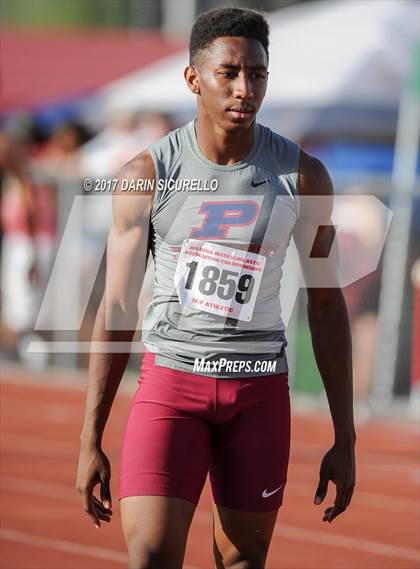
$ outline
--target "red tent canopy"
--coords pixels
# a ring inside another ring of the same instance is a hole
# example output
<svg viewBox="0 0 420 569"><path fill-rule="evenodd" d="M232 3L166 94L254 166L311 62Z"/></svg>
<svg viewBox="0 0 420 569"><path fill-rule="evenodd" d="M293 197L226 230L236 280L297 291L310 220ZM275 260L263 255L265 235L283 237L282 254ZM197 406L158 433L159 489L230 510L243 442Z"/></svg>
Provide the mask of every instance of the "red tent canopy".
<svg viewBox="0 0 420 569"><path fill-rule="evenodd" d="M105 30L89 29L67 30L52 30L23 29L2 29L0 36L1 88L0 94L2 112L34 109L48 104L61 102L89 93L108 82L155 61L180 49L183 45L165 40L160 33L128 30Z"/></svg>

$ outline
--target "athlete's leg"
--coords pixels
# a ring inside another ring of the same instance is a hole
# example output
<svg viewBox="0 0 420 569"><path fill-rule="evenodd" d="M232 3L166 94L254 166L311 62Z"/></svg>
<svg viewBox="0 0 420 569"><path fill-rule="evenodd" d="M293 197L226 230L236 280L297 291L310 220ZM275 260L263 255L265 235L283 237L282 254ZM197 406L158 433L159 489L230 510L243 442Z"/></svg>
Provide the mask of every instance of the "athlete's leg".
<svg viewBox="0 0 420 569"><path fill-rule="evenodd" d="M121 514L123 531L129 554L129 569L181 569L183 562L188 533L195 507L191 502L178 498L162 496L132 496L121 499Z"/></svg>
<svg viewBox="0 0 420 569"><path fill-rule="evenodd" d="M120 492L122 525L129 552L130 569L181 569L190 522L207 476L210 454L210 427L200 414L206 400L206 384L197 382L196 376L184 376L179 372L154 365L152 356L146 354L142 367L140 386L133 400L124 437L121 459Z"/></svg>
<svg viewBox="0 0 420 569"><path fill-rule="evenodd" d="M263 569L264 567L278 511L258 513L240 511L214 505L213 512L214 530L213 547L216 569Z"/></svg>
<svg viewBox="0 0 420 569"><path fill-rule="evenodd" d="M282 503L284 489L286 484L290 442L290 404L287 374L242 381L237 386L233 380L219 380L219 402L236 400L236 412L232 418L213 428L212 437L212 452L210 472L214 500L216 505L214 512L214 554L217 568L254 569L263 569L279 508Z"/></svg>

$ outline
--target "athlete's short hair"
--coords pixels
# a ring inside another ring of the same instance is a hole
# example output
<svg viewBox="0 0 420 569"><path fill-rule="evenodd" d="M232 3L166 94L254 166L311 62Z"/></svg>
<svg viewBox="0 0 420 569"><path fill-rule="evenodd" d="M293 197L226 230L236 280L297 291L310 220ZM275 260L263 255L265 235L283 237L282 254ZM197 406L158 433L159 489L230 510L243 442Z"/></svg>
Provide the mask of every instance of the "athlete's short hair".
<svg viewBox="0 0 420 569"><path fill-rule="evenodd" d="M201 14L194 23L191 33L189 46L190 62L191 65L198 65L200 52L204 51L214 40L220 37L243 37L259 41L263 47L268 57L269 35L269 26L263 15L255 10L239 8L215 8Z"/></svg>

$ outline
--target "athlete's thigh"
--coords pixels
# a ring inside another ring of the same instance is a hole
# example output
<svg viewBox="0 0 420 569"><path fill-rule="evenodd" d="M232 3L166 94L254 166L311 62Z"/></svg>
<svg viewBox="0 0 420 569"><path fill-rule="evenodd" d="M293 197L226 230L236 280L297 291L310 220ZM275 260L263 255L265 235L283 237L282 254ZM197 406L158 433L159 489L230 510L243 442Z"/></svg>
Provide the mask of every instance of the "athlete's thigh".
<svg viewBox="0 0 420 569"><path fill-rule="evenodd" d="M128 420L121 453L121 464L119 497L156 495L181 498L194 504L198 502L207 475L210 455L209 430L205 422L171 407L148 401L139 401L132 406Z"/></svg>
<svg viewBox="0 0 420 569"><path fill-rule="evenodd" d="M170 569L181 567L190 523L207 475L210 452L210 433L208 423L198 415L200 408L191 406L190 393L192 387L184 382L180 383L176 374L160 370L158 375L152 368L146 367L142 374L141 384L133 400L125 432L121 456L120 494L123 529L129 550L130 568L148 566Z"/></svg>
<svg viewBox="0 0 420 569"><path fill-rule="evenodd" d="M120 490L119 499L129 496L148 496L155 495L180 498L197 505L207 475L210 455L210 432L208 423L200 416L200 407L191 405L191 392L195 388L170 370L158 369L148 364L142 367L141 383L132 403L125 431L121 455Z"/></svg>
<svg viewBox="0 0 420 569"><path fill-rule="evenodd" d="M263 569L268 551L277 516L278 510L271 512L246 512L213 505L213 526L214 530L213 541L214 558L217 569L223 569L227 567L232 567L241 562L246 562L248 567L255 569Z"/></svg>
<svg viewBox="0 0 420 569"><path fill-rule="evenodd" d="M130 496L121 499L121 511L122 527L130 558L130 567L143 566L153 563L153 566L169 569L182 568L189 528L196 506L190 502L180 498L163 496Z"/></svg>
<svg viewBox="0 0 420 569"><path fill-rule="evenodd" d="M248 512L273 512L281 506L287 478L290 444L290 404L289 391L286 374L255 380L255 385L248 385L238 392L239 410L232 419L214 428L212 434L212 441L210 475L214 500L218 506Z"/></svg>
<svg viewBox="0 0 420 569"><path fill-rule="evenodd" d="M215 504L214 515L214 552L217 568L228 567L242 561L247 563L247 567L263 569L278 511L282 503L284 489L286 484L290 444L290 403L287 376L283 375L260 379L254 384L245 384L245 388L238 391L237 396L239 407L238 411L232 419L215 428L212 437L212 450L210 476Z"/></svg>

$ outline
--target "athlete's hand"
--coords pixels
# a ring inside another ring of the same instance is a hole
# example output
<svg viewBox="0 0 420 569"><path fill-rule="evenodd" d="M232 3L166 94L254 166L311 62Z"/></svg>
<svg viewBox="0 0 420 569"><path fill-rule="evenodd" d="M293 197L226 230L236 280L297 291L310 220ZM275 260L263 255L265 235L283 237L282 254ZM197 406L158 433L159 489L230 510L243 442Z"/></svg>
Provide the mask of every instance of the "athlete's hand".
<svg viewBox="0 0 420 569"><path fill-rule="evenodd" d="M354 489L355 483L355 458L354 443L348 443L348 445L340 446L334 445L325 455L321 463L319 484L315 495L314 502L317 506L322 503L327 494L328 484L330 480L336 485L336 497L333 506L328 507L324 512L323 521L330 522L340 514L345 511L350 504Z"/></svg>
<svg viewBox="0 0 420 569"><path fill-rule="evenodd" d="M92 519L97 529L101 527L101 521L110 522L112 514L112 503L110 489L111 470L109 461L106 455L101 449L94 446L82 446L79 457L76 488L81 497L84 510ZM100 484L100 501L93 493L96 484Z"/></svg>

